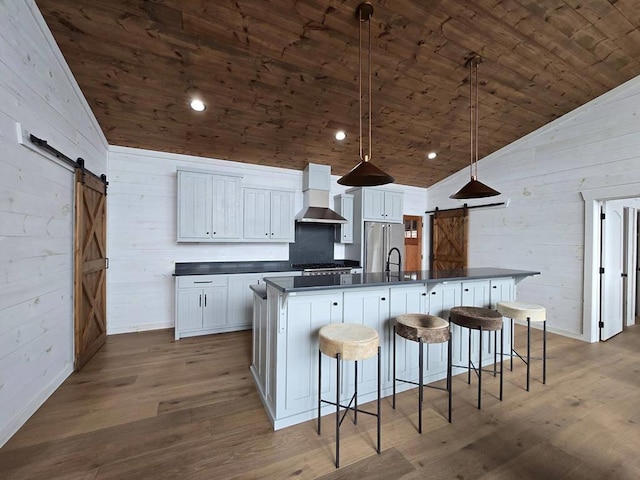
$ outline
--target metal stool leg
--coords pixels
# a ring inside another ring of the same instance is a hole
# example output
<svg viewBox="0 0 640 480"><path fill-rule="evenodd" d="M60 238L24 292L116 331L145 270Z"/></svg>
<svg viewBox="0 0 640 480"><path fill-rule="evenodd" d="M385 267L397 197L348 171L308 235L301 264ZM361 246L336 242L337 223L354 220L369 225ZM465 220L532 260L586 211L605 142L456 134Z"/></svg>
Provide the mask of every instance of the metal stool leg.
<svg viewBox="0 0 640 480"><path fill-rule="evenodd" d="M530 344L531 342L530 337L530 333L531 323L530 318L527 318L527 363L526 361L527 367L527 372L526 389L527 393L530 389Z"/></svg>
<svg viewBox="0 0 640 480"><path fill-rule="evenodd" d="M504 336L504 325L503 325L500 331L500 399L502 402L503 398L503 369L504 371L503 358Z"/></svg>
<svg viewBox="0 0 640 480"><path fill-rule="evenodd" d="M318 361L319 359L318 366L318 411L317 428L317 432L319 436L321 433L321 387L322 383L321 382L322 360L322 353L319 349Z"/></svg>
<svg viewBox="0 0 640 480"><path fill-rule="evenodd" d="M358 362L356 359L355 364L355 375L354 396L354 404L355 408L354 413L354 424L357 424L358 402L357 396L358 394Z"/></svg>
<svg viewBox="0 0 640 480"><path fill-rule="evenodd" d="M468 341L468 384L471 384L471 353L472 347L471 349L472 343L472 330L467 328L469 336Z"/></svg>
<svg viewBox="0 0 640 480"><path fill-rule="evenodd" d="M482 404L482 327L479 328L480 342L480 352L478 352L478 407L479 411Z"/></svg>
<svg viewBox="0 0 640 480"><path fill-rule="evenodd" d="M396 327L394 324L393 329L393 384L393 389L392 408L395 409L396 407Z"/></svg>
<svg viewBox="0 0 640 480"><path fill-rule="evenodd" d="M380 405L381 391L381 348L382 347L378 346L378 358L377 385L378 389L377 394L377 453L380 454L381 452L381 409Z"/></svg>
<svg viewBox="0 0 640 480"><path fill-rule="evenodd" d="M336 377L336 417L335 421L336 433L336 468L339 468L339 456L340 438L339 434L340 422L340 353L336 353L336 364L337 368Z"/></svg>
<svg viewBox="0 0 640 480"><path fill-rule="evenodd" d="M513 371L513 355L515 350L514 345L514 321L512 317L510 320L510 328L511 344L510 351L511 349L510 356L510 370Z"/></svg>
<svg viewBox="0 0 640 480"><path fill-rule="evenodd" d="M543 384L546 384L546 351L547 347L546 342L546 331L547 333L546 325L546 321L547 320L543 321Z"/></svg>
<svg viewBox="0 0 640 480"><path fill-rule="evenodd" d="M448 400L448 420L450 424L452 420L452 340L450 335L448 342L448 351L447 378Z"/></svg>
<svg viewBox="0 0 640 480"><path fill-rule="evenodd" d="M497 373L497 331L498 330L494 331L494 361L493 376L495 377Z"/></svg>
<svg viewBox="0 0 640 480"><path fill-rule="evenodd" d="M423 348L423 343L422 338L419 338L419 399L418 418L419 416L418 425L418 432L422 434L422 419L423 397L423 355L424 357Z"/></svg>

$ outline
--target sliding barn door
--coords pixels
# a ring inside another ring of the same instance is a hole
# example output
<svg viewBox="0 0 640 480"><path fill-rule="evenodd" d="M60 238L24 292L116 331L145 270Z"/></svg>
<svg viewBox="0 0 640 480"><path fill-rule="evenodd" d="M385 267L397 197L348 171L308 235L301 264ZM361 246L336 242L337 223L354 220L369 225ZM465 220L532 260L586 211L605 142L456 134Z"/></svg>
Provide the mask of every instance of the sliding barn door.
<svg viewBox="0 0 640 480"><path fill-rule="evenodd" d="M76 169L76 207L75 230L75 276L74 289L75 303L74 307L75 327L75 369L79 370L98 350L106 341L106 220L106 182L86 173L81 169Z"/></svg>
<svg viewBox="0 0 640 480"><path fill-rule="evenodd" d="M431 233L431 259L430 270L437 271L466 268L467 266L468 209L462 208L459 209L437 212L432 216Z"/></svg>

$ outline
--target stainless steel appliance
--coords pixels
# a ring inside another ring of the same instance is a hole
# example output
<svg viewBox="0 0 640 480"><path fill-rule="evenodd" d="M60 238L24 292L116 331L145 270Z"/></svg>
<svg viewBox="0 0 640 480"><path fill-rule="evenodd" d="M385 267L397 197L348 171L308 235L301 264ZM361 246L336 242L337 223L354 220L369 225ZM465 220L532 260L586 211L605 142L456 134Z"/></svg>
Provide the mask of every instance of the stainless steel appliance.
<svg viewBox="0 0 640 480"><path fill-rule="evenodd" d="M291 266L302 271L302 276L326 275L345 274L354 273L355 269L352 267L336 263L327 263L296 264Z"/></svg>
<svg viewBox="0 0 640 480"><path fill-rule="evenodd" d="M393 248L398 250L397 262L393 263L393 269L400 269L400 252L404 253L404 225L378 222L365 222L364 241L364 273L383 272L387 270L387 263L390 257L390 253Z"/></svg>

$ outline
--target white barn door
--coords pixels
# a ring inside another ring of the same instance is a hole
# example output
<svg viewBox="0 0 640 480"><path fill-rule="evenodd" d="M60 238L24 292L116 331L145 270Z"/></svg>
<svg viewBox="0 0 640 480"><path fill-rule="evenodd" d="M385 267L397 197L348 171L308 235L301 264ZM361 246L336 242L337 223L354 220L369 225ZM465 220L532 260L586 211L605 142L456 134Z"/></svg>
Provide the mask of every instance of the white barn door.
<svg viewBox="0 0 640 480"><path fill-rule="evenodd" d="M623 328L623 291L624 253L623 244L624 222L622 206L615 205L610 202L604 202L603 212L604 216L602 223L601 264L605 271L601 274L600 325L600 340L606 340L621 332Z"/></svg>

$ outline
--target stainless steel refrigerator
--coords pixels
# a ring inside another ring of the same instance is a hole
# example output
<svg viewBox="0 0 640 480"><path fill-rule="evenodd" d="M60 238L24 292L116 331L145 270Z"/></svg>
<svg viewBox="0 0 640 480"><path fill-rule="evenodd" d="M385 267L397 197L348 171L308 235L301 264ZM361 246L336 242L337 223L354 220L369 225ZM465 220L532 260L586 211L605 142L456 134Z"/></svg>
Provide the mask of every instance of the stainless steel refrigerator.
<svg viewBox="0 0 640 480"><path fill-rule="evenodd" d="M397 247L402 257L404 257L404 225L378 222L365 222L364 241L364 273L379 272L385 272L390 250ZM394 251L391 257L391 261L390 270L395 273L398 269L398 253Z"/></svg>

